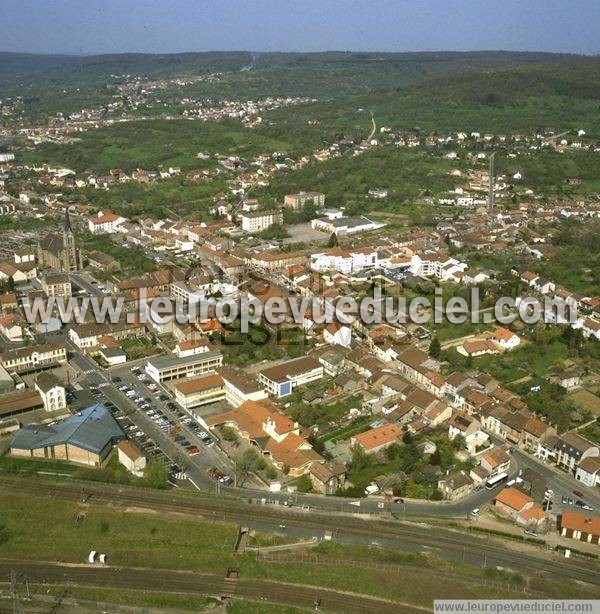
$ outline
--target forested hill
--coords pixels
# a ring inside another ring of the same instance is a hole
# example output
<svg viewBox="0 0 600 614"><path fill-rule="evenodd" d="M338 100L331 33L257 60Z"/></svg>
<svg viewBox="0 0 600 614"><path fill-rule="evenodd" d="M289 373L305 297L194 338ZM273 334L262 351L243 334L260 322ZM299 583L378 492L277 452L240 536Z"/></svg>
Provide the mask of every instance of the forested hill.
<svg viewBox="0 0 600 614"><path fill-rule="evenodd" d="M448 76L415 86L414 93L418 95L426 90L434 93L438 99L458 100L488 104L495 104L517 100L532 96L558 96L588 99L600 99L600 57L578 58L569 57L559 61L513 66L502 66L487 70L466 71L462 73Z"/></svg>
<svg viewBox="0 0 600 614"><path fill-rule="evenodd" d="M369 89L384 89L398 85L405 85L426 79L477 68L551 61L577 56L546 53L485 51L481 52L376 53L339 52L305 53L196 52L172 54L143 54L133 53L83 56L71 55L49 55L0 52L0 84L40 84L65 85L82 84L95 85L122 75L133 75L155 78L196 75L208 72L227 72L249 67L256 71L283 71L281 75L297 71L310 89L311 78L307 79L307 71L316 79L322 79L328 73L334 74L341 71L354 82L357 93L366 84ZM380 83L372 79L373 75L380 79Z"/></svg>

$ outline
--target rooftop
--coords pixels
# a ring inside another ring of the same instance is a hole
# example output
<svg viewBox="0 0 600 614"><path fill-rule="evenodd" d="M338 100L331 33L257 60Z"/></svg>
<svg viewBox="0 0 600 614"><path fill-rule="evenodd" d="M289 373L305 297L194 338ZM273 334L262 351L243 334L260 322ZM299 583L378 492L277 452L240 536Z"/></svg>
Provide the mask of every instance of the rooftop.
<svg viewBox="0 0 600 614"><path fill-rule="evenodd" d="M99 454L108 444L124 437L121 428L103 404L95 404L62 421L49 426L37 425L27 425L15 434L11 444L11 448L30 450L45 447L68 444Z"/></svg>

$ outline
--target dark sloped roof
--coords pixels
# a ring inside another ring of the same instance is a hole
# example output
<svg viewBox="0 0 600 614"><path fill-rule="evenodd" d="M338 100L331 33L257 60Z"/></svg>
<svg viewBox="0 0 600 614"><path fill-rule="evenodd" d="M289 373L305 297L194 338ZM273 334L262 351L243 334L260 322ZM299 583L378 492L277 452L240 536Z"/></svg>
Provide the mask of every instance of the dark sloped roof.
<svg viewBox="0 0 600 614"><path fill-rule="evenodd" d="M11 448L31 450L42 447L70 444L93 453L100 453L108 443L124 438L123 432L118 424L103 404L96 404L81 411L67 419L50 426L32 425L26 426L16 433L12 441Z"/></svg>

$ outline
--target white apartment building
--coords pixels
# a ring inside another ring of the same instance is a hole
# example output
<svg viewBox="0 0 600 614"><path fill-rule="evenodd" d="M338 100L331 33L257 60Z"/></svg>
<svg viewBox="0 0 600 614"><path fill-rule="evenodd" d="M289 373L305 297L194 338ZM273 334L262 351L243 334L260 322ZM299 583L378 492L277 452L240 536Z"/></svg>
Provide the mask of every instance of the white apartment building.
<svg viewBox="0 0 600 614"><path fill-rule="evenodd" d="M436 252L428 252L420 255L416 254L412 256L409 269L412 274L425 277L434 276L444 281L453 279L457 273L461 273L465 271L468 265L455 259Z"/></svg>
<svg viewBox="0 0 600 614"><path fill-rule="evenodd" d="M242 213L241 220L242 230L255 233L263 231L273 225L283 223L283 214L281 211L271 210L269 211L261 211Z"/></svg>
<svg viewBox="0 0 600 614"><path fill-rule="evenodd" d="M377 267L378 263L377 251L367 247L354 250L346 250L336 247L322 252L311 255L310 261L310 265L313 270L320 271L333 270L348 274L367 268Z"/></svg>
<svg viewBox="0 0 600 614"><path fill-rule="evenodd" d="M101 210L96 217L94 216L88 219L88 227L91 233L96 234L109 234L118 232L122 232L120 225L126 222L126 218L124 218L107 210Z"/></svg>

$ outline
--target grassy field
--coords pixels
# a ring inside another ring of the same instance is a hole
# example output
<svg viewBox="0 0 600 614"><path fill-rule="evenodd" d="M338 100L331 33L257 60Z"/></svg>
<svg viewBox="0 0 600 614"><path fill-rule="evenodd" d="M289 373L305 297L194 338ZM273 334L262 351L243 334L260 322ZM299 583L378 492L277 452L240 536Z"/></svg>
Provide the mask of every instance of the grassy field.
<svg viewBox="0 0 600 614"><path fill-rule="evenodd" d="M235 525L219 522L209 522L200 520L172 518L150 514L120 512L98 507L93 507L60 501L13 495L9 498L4 496L0 504L0 524L5 527L9 539L0 544L0 557L9 558L84 563L90 550L107 553L111 564L133 566L191 570L209 572L225 571L232 561L237 532Z"/></svg>
<svg viewBox="0 0 600 614"><path fill-rule="evenodd" d="M568 349L566 345L558 340L547 345L529 344L498 356L484 356L476 358L473 362L477 367L487 371L502 381L508 383L526 375L541 377L547 375L551 367L559 367L568 355Z"/></svg>
<svg viewBox="0 0 600 614"><path fill-rule="evenodd" d="M568 395L568 399L577 406L592 413L596 416L600 416L600 398L587 390L579 390Z"/></svg>
<svg viewBox="0 0 600 614"><path fill-rule="evenodd" d="M591 441L596 443L596 444L600 445L600 422L597 420L596 422L588 426L580 431L581 435Z"/></svg>
<svg viewBox="0 0 600 614"><path fill-rule="evenodd" d="M70 586L63 588L51 587L40 585L29 585L34 601L36 595L54 595L59 599L64 598L68 600L73 599L79 600L81 611L95 610L100 606L119 605L163 609L172 609L198 612L212 609L217 603L215 599L191 595L164 594L135 590L119 590L90 587Z"/></svg>

